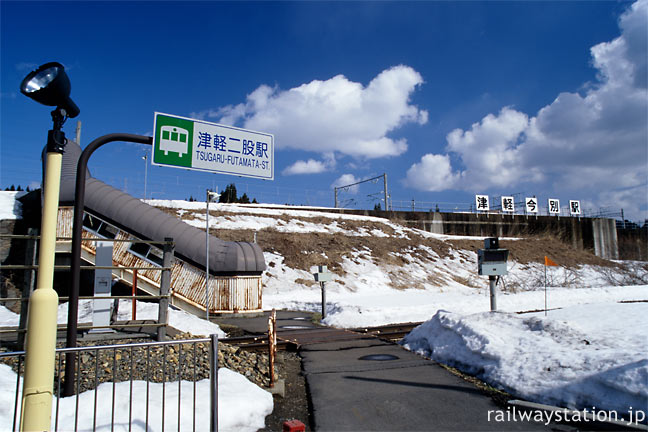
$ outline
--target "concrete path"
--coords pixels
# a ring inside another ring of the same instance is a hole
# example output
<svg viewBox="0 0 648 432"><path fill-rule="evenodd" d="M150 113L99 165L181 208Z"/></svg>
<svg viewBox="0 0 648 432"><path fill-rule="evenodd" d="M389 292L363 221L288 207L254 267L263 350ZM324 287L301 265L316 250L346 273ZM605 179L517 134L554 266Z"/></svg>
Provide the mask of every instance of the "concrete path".
<svg viewBox="0 0 648 432"><path fill-rule="evenodd" d="M541 424L517 421L497 422L508 410L499 408L492 400L473 385L454 375L435 363L403 349L398 345L367 336L346 340L340 338L332 342L303 343L300 350L303 371L306 378L313 411L314 428L318 431L508 431L555 430L556 424L549 428ZM282 325L294 331L294 326L318 328L302 317L309 317L307 313L278 311L279 338ZM267 316L248 319L231 318L226 323L239 326L248 331L262 333L262 322L267 327Z"/></svg>

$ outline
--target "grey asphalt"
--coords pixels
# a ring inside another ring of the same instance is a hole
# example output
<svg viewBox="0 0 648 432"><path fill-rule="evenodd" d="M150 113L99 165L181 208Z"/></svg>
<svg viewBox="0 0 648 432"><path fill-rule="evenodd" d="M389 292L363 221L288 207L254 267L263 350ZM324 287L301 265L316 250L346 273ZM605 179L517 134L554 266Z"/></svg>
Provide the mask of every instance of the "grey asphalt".
<svg viewBox="0 0 648 432"><path fill-rule="evenodd" d="M508 431L565 430L564 426L547 427L542 424L518 421L496 422L497 411L506 413L506 408L498 407L489 396L482 392L472 384L449 372L437 364L394 344L373 338L362 339L302 345L300 352L303 360L302 365L312 405L312 425L316 431ZM243 320L236 318L227 320L227 324L233 324L252 332L261 331L263 320L267 323L267 316ZM278 325L307 325L302 317L306 317L306 313L278 311Z"/></svg>
<svg viewBox="0 0 648 432"><path fill-rule="evenodd" d="M515 431L548 430L544 425L524 422L495 422L496 412L501 410L491 399L474 386L434 363L404 349L397 345L379 341L359 340L351 347L348 343L339 351L335 343L304 346L300 352L312 402L315 430L320 431L499 431L506 430ZM362 360L372 355L393 360Z"/></svg>

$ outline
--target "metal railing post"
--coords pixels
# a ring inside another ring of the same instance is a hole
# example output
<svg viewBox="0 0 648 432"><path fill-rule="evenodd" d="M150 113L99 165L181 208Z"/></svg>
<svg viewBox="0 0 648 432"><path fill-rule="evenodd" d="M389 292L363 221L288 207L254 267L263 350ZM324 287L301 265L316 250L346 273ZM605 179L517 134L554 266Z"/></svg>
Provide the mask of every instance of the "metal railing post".
<svg viewBox="0 0 648 432"><path fill-rule="evenodd" d="M163 268L161 276L160 293L161 297L159 303L158 323L163 325L159 326L157 330L157 341L163 341L166 337L166 326L168 323L168 316L169 298L171 278L171 267L174 254L174 246L172 238L165 237L165 242L163 248Z"/></svg>
<svg viewBox="0 0 648 432"><path fill-rule="evenodd" d="M214 432L218 432L218 335L212 334L210 336L211 342L210 371L210 431Z"/></svg>
<svg viewBox="0 0 648 432"><path fill-rule="evenodd" d="M276 310L272 309L271 313L268 320L268 337L269 359L269 378L270 382L269 386L270 388L274 387L275 378L274 374L274 370L275 358L277 350L276 343Z"/></svg>

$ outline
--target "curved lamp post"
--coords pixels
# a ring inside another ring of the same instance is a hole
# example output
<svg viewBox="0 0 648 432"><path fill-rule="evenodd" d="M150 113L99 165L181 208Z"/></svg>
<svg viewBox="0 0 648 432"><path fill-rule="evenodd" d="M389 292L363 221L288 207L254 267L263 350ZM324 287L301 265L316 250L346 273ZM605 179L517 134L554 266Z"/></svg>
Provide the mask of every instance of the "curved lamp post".
<svg viewBox="0 0 648 432"><path fill-rule="evenodd" d="M77 163L73 221L73 228L71 252L71 283L68 307L68 317L66 339L66 347L71 348L76 347L77 341L78 308L80 280L81 249L86 180L85 175L89 158L95 150L107 143L117 141L124 141L151 145L153 137L122 133L115 133L102 136L91 142L82 152ZM75 361L75 352L67 352L66 357L64 396L74 395Z"/></svg>
<svg viewBox="0 0 648 432"><path fill-rule="evenodd" d="M67 142L62 127L67 118L76 117L81 111L70 98L71 84L61 63L52 62L43 65L26 76L20 86L21 93L44 105L57 107L52 113L53 129L48 132L46 155L46 169L43 187L44 191L39 258L39 265L36 288L30 299L27 332L26 354L20 427L21 430L50 430L56 341L58 296L53 287L57 216L60 186L62 155Z"/></svg>

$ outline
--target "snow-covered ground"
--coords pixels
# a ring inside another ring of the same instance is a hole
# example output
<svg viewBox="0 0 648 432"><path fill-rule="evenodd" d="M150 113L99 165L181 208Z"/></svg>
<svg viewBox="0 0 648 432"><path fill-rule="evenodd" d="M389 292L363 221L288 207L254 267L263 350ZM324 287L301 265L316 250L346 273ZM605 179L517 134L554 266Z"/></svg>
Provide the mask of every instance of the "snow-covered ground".
<svg viewBox="0 0 648 432"><path fill-rule="evenodd" d="M241 374L220 367L218 393L219 430L232 431L255 431L264 427L265 419L273 410L273 400L271 394L251 382ZM194 399L197 416L196 430L209 430L209 421L207 415L209 411L209 380L201 380L196 385L196 394L194 398L192 382L183 381L180 388L181 404L180 429L192 430ZM179 330L196 335L218 334L220 338L227 336L217 325L182 311L169 309L169 324ZM111 410L97 410L97 419L93 420L95 391L86 391L79 396L79 430L92 429L93 421L96 421L96 430L111 430ZM146 381L133 381L132 430L145 430L146 418ZM128 430L130 382L117 383L115 390L116 400L114 425L116 430ZM149 387L149 430L161 430L162 408L162 384L151 383ZM178 385L167 385L165 389L165 429L177 430ZM60 400L58 430L74 430L75 397L67 397ZM13 421L14 391L2 391L0 395L0 431L10 428ZM0 389L15 389L17 376L8 366L0 364ZM97 406L111 406L113 396L112 383L103 383L97 389ZM158 307L155 303L137 302L137 319L157 319ZM0 306L0 326L17 326L20 316ZM92 300L80 300L79 305L79 322L92 322ZM131 301L121 300L117 319L131 319ZM66 323L68 310L66 302L58 307L58 323Z"/></svg>
<svg viewBox="0 0 648 432"><path fill-rule="evenodd" d="M632 412L648 411L648 356L647 352L648 316L648 303L629 303L623 304L606 302L573 306L545 313L523 314L481 312L472 314L438 311L432 318L413 330L402 342L405 347L440 362L477 376L486 382L526 400L578 410L601 411L615 411L621 417L630 417Z"/></svg>
<svg viewBox="0 0 648 432"><path fill-rule="evenodd" d="M133 381L132 391L133 397L130 407L131 381L116 383L114 397L112 383L104 383L99 386L96 392L97 401L95 406L95 391L91 390L80 394L78 402L78 423L75 429L75 413L77 401L75 396L60 398L58 430L93 430L93 421L98 431L127 431L162 430L162 413L164 404L164 430L193 430L194 411L196 415L196 430L209 431L210 389L210 380L203 380L196 383L195 398L193 382L182 381L180 391L177 383L167 384L164 389L165 400L162 404L162 383L150 383L148 390L149 397L147 410L147 386L145 381ZM218 375L218 414L219 430L228 431L255 431L264 427L264 419L273 409L272 395L249 381L242 375L225 368L220 368ZM10 430L13 422L15 395L13 391L1 391L0 396L0 430ZM0 388L14 390L16 385L16 375L9 366L0 363ZM115 401L114 418L114 428L111 428L113 409L95 409L95 407L112 407L113 396ZM52 431L56 420L56 400L53 402ZM180 393L181 400L180 425L178 425L178 399ZM147 414L149 429L145 429ZM129 413L132 417L129 423ZM97 418L93 418L95 411Z"/></svg>
<svg viewBox="0 0 648 432"><path fill-rule="evenodd" d="M349 328L401 322L426 321L407 338L407 346L435 359L477 375L491 384L525 399L575 408L582 407L619 411L648 410L648 303L619 304L620 301L648 301L648 285L641 281L648 280L646 268L640 263L625 263L631 268L623 270L586 265L575 268L552 267L548 269L548 317L542 313L517 315L512 312L542 310L545 304L544 267L538 263L509 262L509 273L498 287L498 313L490 313L488 278L477 276L475 252L453 249L443 256L415 241L420 238L459 239L455 236L441 236L405 227L383 219L274 206L270 207L213 204L209 209L221 213L210 218L210 227L219 229L272 230L283 233L316 233L357 237L386 237L381 227L400 239L412 239L412 251L394 252L398 266L379 262L371 251L361 247L344 252L339 269L327 286L327 325ZM263 308L320 311L321 292L310 270L289 267L284 256L266 250L267 271L263 275ZM153 205L175 209L189 224L205 228L205 202L165 201L148 201ZM170 315L170 325L197 334L208 334L221 331L205 323L202 319L173 311ZM155 305L138 303L138 318L153 318L158 315ZM80 305L80 321L90 321L88 303ZM125 300L119 311L122 319L130 318L130 303ZM0 323L18 320L0 309ZM58 312L62 323L68 319L64 304ZM262 421L265 410L258 413Z"/></svg>

